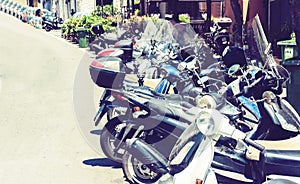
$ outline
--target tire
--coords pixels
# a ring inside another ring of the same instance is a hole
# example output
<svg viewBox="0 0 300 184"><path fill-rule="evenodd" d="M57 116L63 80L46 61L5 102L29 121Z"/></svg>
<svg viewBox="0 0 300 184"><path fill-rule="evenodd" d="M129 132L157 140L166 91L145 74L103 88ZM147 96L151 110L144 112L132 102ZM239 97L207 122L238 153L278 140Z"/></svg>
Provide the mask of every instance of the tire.
<svg viewBox="0 0 300 184"><path fill-rule="evenodd" d="M45 29L47 32L51 31L51 30L50 26L47 26L46 24Z"/></svg>
<svg viewBox="0 0 300 184"><path fill-rule="evenodd" d="M119 116L121 117L116 117L107 122L106 126L104 127L100 136L100 144L103 152L107 157L108 159L121 163L123 154L125 151L124 149L120 149L116 154L114 150L114 149L120 142L120 140L122 136L124 133L126 125L123 121L126 118L123 116ZM123 143L121 143L121 144L125 144Z"/></svg>
<svg viewBox="0 0 300 184"><path fill-rule="evenodd" d="M151 184L156 182L161 178L162 174L156 173L153 171L152 171L145 165L139 161L131 154L127 152L126 151L123 157L123 168L122 166L123 173L127 181L132 184Z"/></svg>

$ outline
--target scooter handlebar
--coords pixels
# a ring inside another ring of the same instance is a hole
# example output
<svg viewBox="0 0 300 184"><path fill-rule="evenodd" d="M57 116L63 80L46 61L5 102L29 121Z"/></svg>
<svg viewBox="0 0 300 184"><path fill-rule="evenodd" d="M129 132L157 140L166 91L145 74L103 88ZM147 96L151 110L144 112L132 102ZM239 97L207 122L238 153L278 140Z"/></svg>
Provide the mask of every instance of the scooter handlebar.
<svg viewBox="0 0 300 184"><path fill-rule="evenodd" d="M265 147L248 138L246 138L245 137L244 142L253 147L259 150L260 151L266 150L265 149Z"/></svg>

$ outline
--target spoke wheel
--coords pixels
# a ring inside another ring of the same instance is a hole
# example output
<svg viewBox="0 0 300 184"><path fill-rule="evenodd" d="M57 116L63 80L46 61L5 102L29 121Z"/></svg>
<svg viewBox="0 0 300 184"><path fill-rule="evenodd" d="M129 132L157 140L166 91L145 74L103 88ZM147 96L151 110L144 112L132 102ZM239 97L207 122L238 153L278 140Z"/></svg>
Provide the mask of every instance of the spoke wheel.
<svg viewBox="0 0 300 184"><path fill-rule="evenodd" d="M151 170L149 167L138 160L131 154L127 152L126 151L123 157L123 172L127 180L128 181L132 184L151 184L156 182L162 175Z"/></svg>

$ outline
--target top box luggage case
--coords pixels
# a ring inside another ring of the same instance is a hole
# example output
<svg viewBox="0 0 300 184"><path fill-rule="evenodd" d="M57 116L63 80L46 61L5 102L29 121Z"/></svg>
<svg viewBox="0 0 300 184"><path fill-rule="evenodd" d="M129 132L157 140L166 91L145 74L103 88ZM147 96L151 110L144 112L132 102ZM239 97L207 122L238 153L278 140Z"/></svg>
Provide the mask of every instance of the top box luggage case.
<svg viewBox="0 0 300 184"><path fill-rule="evenodd" d="M109 57L102 57L95 60L90 64L90 69L89 67L91 77L94 83L98 85L99 87L115 89L121 89L123 85L123 82L125 77L125 73L120 71L122 63L122 59L115 57L111 57L107 56Z"/></svg>

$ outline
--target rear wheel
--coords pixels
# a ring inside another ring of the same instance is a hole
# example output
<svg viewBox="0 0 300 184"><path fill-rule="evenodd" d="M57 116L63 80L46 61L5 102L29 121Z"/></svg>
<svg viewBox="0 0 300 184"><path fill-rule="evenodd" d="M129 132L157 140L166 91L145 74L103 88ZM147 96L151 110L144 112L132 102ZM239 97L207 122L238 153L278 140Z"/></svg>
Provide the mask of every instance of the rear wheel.
<svg viewBox="0 0 300 184"><path fill-rule="evenodd" d="M126 150L122 149L124 147L124 143L120 143L120 140L124 133L126 125L127 124L122 122L125 118L124 116L120 116L114 118L107 122L106 126L103 129L100 138L100 144L103 152L109 159L117 162L121 162L122 161L122 157L125 151ZM120 148L116 153L115 148L120 144Z"/></svg>
<svg viewBox="0 0 300 184"><path fill-rule="evenodd" d="M127 152L126 151L123 157L123 165L122 169L125 176L128 182L132 184L150 184L154 183L158 181L162 175L151 170L149 167L138 160L131 154Z"/></svg>

